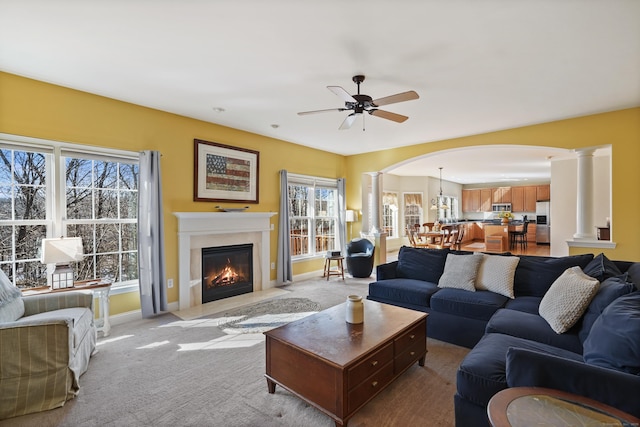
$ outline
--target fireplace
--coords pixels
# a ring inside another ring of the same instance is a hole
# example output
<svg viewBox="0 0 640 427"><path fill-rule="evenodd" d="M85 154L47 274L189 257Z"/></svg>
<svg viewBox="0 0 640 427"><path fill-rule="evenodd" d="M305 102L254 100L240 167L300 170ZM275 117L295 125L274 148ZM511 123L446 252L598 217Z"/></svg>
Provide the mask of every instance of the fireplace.
<svg viewBox="0 0 640 427"><path fill-rule="evenodd" d="M202 303L205 303L229 297L253 292L253 244L240 244L215 247L202 248Z"/></svg>

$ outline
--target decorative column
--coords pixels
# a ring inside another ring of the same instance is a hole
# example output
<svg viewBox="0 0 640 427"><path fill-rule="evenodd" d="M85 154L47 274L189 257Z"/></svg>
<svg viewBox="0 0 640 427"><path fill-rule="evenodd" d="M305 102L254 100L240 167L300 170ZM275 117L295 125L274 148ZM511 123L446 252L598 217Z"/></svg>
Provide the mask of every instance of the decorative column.
<svg viewBox="0 0 640 427"><path fill-rule="evenodd" d="M381 204L380 195L380 184L382 173L378 172L370 172L371 180L371 190L372 194L371 205L371 214L372 222L370 226L369 234L374 235L376 248L375 255L375 265L386 263L386 233L381 232L380 215L380 208Z"/></svg>
<svg viewBox="0 0 640 427"><path fill-rule="evenodd" d="M594 177L593 173L594 165L594 161L593 156L595 151L594 147L585 149L575 150L578 156L577 175L577 204L576 233L572 236L577 240L596 240L597 238L595 231L594 210Z"/></svg>

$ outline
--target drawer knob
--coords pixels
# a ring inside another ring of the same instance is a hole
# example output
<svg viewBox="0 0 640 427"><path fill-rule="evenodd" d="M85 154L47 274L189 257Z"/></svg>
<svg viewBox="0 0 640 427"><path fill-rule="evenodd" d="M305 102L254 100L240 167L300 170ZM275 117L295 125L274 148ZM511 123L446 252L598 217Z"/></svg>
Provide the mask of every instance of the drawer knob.
<svg viewBox="0 0 640 427"><path fill-rule="evenodd" d="M378 381L373 381L371 385L373 386L371 387L377 387L378 383Z"/></svg>
<svg viewBox="0 0 640 427"><path fill-rule="evenodd" d="M410 337L410 339L414 339L415 338L415 334L411 334Z"/></svg>
<svg viewBox="0 0 640 427"><path fill-rule="evenodd" d="M414 350L413 352L412 350L410 353L411 356L414 356L415 354Z"/></svg>
<svg viewBox="0 0 640 427"><path fill-rule="evenodd" d="M376 366L378 363L378 361L372 361L371 364L372 366Z"/></svg>

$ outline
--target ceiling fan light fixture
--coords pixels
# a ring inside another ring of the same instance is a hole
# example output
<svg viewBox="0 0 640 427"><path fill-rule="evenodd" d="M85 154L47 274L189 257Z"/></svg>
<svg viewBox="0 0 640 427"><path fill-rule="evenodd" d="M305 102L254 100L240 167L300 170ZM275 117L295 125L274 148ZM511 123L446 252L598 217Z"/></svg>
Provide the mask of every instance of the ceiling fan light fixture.
<svg viewBox="0 0 640 427"><path fill-rule="evenodd" d="M409 117L398 114L378 109L379 106L412 100L420 98L415 91L409 91L400 93L377 99L373 99L371 96L360 93L360 85L365 79L365 75L356 75L351 78L357 86L357 94L352 95L339 86L327 86L327 88L344 101L344 108L339 108L318 110L302 112L298 112L298 116L331 111L352 111L339 128L340 130L349 129L353 123L351 119L347 120L349 117L366 112L377 117L400 123L406 121Z"/></svg>

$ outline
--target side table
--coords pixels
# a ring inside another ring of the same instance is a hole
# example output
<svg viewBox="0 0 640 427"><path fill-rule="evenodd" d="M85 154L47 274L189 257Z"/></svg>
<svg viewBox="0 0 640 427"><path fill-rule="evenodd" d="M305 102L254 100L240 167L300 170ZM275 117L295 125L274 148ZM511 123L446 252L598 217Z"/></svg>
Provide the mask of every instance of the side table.
<svg viewBox="0 0 640 427"><path fill-rule="evenodd" d="M92 292L94 297L98 299L99 303L99 315L95 322L97 332L102 332L104 337L108 336L110 332L109 309L110 311L109 294L112 283L98 279L74 282L74 287L67 288L53 289L48 287L35 289L26 289L22 291L24 296L73 291L76 290L88 290Z"/></svg>
<svg viewBox="0 0 640 427"><path fill-rule="evenodd" d="M512 427L545 425L546 426L583 425L596 426L639 426L640 420L619 410L591 399L558 390L536 387L515 387L502 390L492 397L488 405L487 412L490 424L494 427Z"/></svg>
<svg viewBox="0 0 640 427"><path fill-rule="evenodd" d="M326 277L328 281L331 275L341 276L344 281L344 269L343 264L344 256L333 256L331 257L326 257L324 266L323 277ZM336 265L337 264L335 269L331 269L331 261L336 261Z"/></svg>

